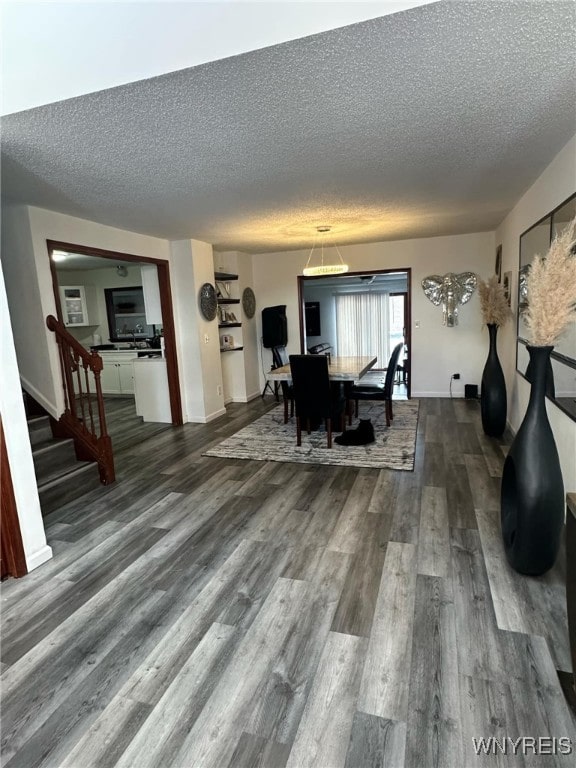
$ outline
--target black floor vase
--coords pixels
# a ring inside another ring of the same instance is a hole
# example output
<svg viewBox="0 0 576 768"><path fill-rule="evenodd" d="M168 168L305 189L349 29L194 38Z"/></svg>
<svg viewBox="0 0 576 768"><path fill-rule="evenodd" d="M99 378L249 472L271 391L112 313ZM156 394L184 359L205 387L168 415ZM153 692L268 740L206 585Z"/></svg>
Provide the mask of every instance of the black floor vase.
<svg viewBox="0 0 576 768"><path fill-rule="evenodd" d="M481 380L481 413L483 429L486 434L493 437L498 437L502 435L506 427L507 401L505 379L498 356L496 343L498 326L494 324L488 324L489 338L490 342L488 355Z"/></svg>
<svg viewBox="0 0 576 768"><path fill-rule="evenodd" d="M501 521L504 546L509 563L519 573L535 576L543 574L553 566L558 553L564 517L564 489L558 454L545 407L546 375L552 347L528 347L532 368L532 383L530 397L525 417L516 435L504 464L501 491Z"/></svg>

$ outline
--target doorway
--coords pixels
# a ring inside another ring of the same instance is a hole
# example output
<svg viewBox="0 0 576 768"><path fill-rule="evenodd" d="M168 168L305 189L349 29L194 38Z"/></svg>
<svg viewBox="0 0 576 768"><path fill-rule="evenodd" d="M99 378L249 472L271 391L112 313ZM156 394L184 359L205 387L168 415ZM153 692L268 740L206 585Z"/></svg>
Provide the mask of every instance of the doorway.
<svg viewBox="0 0 576 768"><path fill-rule="evenodd" d="M113 351L119 344L134 345L134 354L144 353L143 347L149 348L158 330L158 349L161 345L160 332L162 328L162 345L165 351L169 401L167 420L177 427L183 423L170 281L169 262L162 260L49 240L47 243L58 319L71 330L70 317L77 329L73 335L85 346L110 347ZM158 309L157 323L148 322L141 297L143 293L142 278L151 268L155 271ZM62 275L89 275L92 270L103 270L115 276L108 287L113 292L106 294L103 284L96 287L89 284L89 280L76 279L77 285L67 285L68 291L62 291ZM114 371L109 367L110 380L107 384L111 394L130 394L130 381L120 359ZM90 300L96 309L98 319L92 322L89 318ZM87 312L88 323L73 315L77 309ZM65 254L65 262L55 261L54 255ZM111 302L116 287L118 300L114 306ZM123 307L125 316L120 323L119 316Z"/></svg>
<svg viewBox="0 0 576 768"><path fill-rule="evenodd" d="M400 366L401 382L406 385L406 394L410 398L411 386L410 376L411 366L410 322L411 312L411 268L404 269L353 272L342 275L314 277L298 276L298 284L300 315L300 337L302 353L320 344L329 345L333 355L376 355L378 359L376 365L377 370L385 368L393 348L400 342L405 344Z"/></svg>

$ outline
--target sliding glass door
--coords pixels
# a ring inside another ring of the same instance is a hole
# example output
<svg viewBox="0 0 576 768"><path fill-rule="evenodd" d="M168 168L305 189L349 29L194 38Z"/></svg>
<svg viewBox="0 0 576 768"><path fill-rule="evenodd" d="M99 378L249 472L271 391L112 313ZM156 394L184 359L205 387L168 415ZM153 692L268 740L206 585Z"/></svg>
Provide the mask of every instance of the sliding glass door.
<svg viewBox="0 0 576 768"><path fill-rule="evenodd" d="M336 293L335 298L336 324L336 355L341 356L377 356L377 367L385 367L390 354L389 313L389 294L384 292L378 293L360 292L356 293Z"/></svg>

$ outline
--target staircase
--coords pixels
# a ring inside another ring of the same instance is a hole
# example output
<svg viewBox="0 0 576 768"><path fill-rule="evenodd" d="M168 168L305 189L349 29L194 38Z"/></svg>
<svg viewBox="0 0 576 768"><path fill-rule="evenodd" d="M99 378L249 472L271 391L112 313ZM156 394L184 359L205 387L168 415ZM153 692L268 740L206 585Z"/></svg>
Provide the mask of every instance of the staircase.
<svg viewBox="0 0 576 768"><path fill-rule="evenodd" d="M42 513L45 515L66 503L101 485L99 479L98 466L95 462L79 461L76 458L73 439L53 438L49 416L45 415L34 415L27 418Z"/></svg>

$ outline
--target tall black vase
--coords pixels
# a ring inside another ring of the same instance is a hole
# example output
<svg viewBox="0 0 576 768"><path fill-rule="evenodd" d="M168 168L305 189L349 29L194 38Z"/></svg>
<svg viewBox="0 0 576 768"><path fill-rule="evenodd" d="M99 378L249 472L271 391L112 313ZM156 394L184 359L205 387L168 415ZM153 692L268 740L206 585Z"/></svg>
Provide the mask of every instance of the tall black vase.
<svg viewBox="0 0 576 768"><path fill-rule="evenodd" d="M481 413L483 429L487 435L495 437L501 436L505 430L507 411L507 401L505 380L501 365L498 357L496 341L498 326L494 324L488 324L489 337L490 343L488 355L483 372L481 383Z"/></svg>
<svg viewBox="0 0 576 768"><path fill-rule="evenodd" d="M504 546L509 563L517 572L535 576L543 574L553 566L558 553L564 517L564 489L558 454L545 408L546 375L552 347L528 347L532 368L532 383L530 397L525 417L516 435L504 464L501 491L501 521Z"/></svg>

